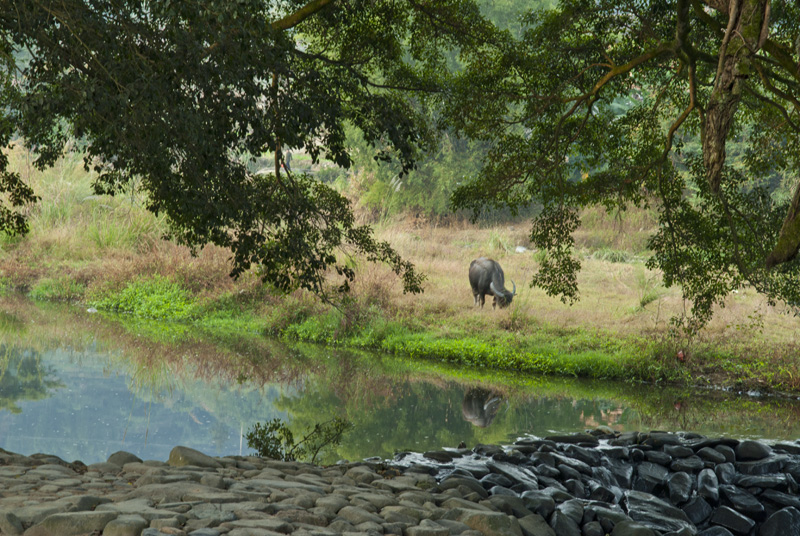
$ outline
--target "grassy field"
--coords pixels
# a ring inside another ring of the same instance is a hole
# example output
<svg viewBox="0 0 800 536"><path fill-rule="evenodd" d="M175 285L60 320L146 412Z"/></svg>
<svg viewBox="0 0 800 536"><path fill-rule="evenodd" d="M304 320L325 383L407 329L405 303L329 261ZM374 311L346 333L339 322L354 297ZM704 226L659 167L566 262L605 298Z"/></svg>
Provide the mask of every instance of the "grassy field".
<svg viewBox="0 0 800 536"><path fill-rule="evenodd" d="M401 282L384 266L357 262L357 279L351 295L335 310L300 290L284 297L263 286L253 271L233 282L229 277L228 252L208 246L193 258L186 249L164 240L165 222L146 211L142 197L135 192L113 198L92 195L92 175L83 171L80 155L69 155L47 172L38 172L25 152L16 148L10 155L13 165L33 186L43 201L28 210L31 232L23 238L0 237L0 288L25 292L37 300L61 300L137 316L192 323L212 329L248 330L315 342L379 349L410 357L442 360L474 366L590 377L721 385L800 392L798 320L785 306L770 306L751 289L732 295L704 331L691 340L671 330L669 320L687 309L678 289L662 287L660 275L645 268L647 236L656 223L646 211L632 211L621 216L591 210L583 214L584 226L575 236L583 268L579 278L581 300L570 307L527 284L539 266L539 253L530 249L525 221L489 227L457 221L446 225L430 225L405 219L383 224L375 230L427 275L424 295L403 295ZM516 281L517 297L507 310L475 309L466 273L471 259L487 255L501 262L508 280Z"/></svg>

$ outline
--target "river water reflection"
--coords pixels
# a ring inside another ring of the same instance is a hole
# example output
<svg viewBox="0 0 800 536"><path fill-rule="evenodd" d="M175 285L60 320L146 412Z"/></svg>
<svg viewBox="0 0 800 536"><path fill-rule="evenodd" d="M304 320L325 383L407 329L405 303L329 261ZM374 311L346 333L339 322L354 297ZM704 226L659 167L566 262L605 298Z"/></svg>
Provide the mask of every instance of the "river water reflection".
<svg viewBox="0 0 800 536"><path fill-rule="evenodd" d="M355 424L336 451L327 453L324 462L373 456L390 457L398 450L422 451L465 444L508 442L525 435L545 436L607 425L618 430L689 430L707 434L789 441L800 437L800 401L791 398L741 396L732 393L667 389L659 387L507 375L448 368L429 363L410 363L396 357L326 349L310 345L289 346L255 335L209 334L181 325L135 322L89 314L77 308L35 306L24 300L5 298L0 305L0 446L23 455L44 452L87 463L101 461L117 450L126 450L146 459L166 460L173 445L187 445L214 456L252 453L241 436L255 423L278 417L288 422L296 435L333 416L342 416Z"/></svg>

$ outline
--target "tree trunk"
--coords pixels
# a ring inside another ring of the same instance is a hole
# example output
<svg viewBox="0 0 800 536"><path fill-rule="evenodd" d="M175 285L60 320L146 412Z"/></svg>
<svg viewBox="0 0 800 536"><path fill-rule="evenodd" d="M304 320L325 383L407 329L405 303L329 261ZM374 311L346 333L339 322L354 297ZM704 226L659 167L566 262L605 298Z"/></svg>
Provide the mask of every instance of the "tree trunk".
<svg viewBox="0 0 800 536"><path fill-rule="evenodd" d="M766 39L769 25L769 8L770 0L730 0L727 6L711 5L723 12L726 6L729 20L719 53L719 62L714 86L707 107L702 132L703 154L707 178L712 192L719 192L726 155L725 148L726 140L740 100L743 87L751 71L750 58L755 55Z"/></svg>

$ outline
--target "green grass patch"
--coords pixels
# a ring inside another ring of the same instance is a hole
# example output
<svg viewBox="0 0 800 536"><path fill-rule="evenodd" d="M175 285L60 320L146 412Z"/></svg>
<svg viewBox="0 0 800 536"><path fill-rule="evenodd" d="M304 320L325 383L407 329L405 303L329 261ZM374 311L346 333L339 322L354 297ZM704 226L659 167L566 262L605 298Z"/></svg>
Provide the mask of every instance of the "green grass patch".
<svg viewBox="0 0 800 536"><path fill-rule="evenodd" d="M31 290L30 297L35 300L42 301L68 301L81 298L85 291L85 285L77 282L68 276L52 279L51 278L39 280Z"/></svg>
<svg viewBox="0 0 800 536"><path fill-rule="evenodd" d="M191 294L177 283L159 276L144 278L133 281L120 291L91 299L88 303L99 310L130 314L142 318L161 320L182 321L190 320L197 317L195 300Z"/></svg>

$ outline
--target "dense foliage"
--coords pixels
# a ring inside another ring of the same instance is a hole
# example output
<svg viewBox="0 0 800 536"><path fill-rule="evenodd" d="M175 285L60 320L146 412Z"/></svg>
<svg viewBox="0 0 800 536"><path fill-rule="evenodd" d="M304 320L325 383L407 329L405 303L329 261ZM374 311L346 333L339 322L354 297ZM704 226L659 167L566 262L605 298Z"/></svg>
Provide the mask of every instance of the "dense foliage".
<svg viewBox="0 0 800 536"><path fill-rule="evenodd" d="M750 283L772 300L800 303L797 253L800 246L800 196L796 173L800 160L800 72L797 49L800 44L800 8L796 2L757 0L656 0L644 1L563 0L556 9L528 13L521 36L481 50L459 76L447 107L457 132L494 143L479 178L455 191L454 207L478 211L487 206L508 206L515 210L535 202L543 208L533 222L531 240L549 253L533 282L566 301L577 298L576 272L581 265L572 253L572 234L580 224L579 210L591 204L619 212L632 205L653 207L659 214L659 227L649 244L654 253L648 265L663 271L666 284L679 284L694 307L685 327L701 326L729 293ZM791 182L792 196L770 196L766 186L776 176ZM736 166L726 158L726 148L734 141L739 143ZM685 150L699 140L698 151Z"/></svg>
<svg viewBox="0 0 800 536"><path fill-rule="evenodd" d="M356 225L348 201L329 186L282 168L288 150L302 150L316 160L323 157L344 168L352 164L343 127L347 122L360 130L368 142L387 149L378 158L398 158L401 173L413 168L415 154L431 140L430 123L420 117L427 95L440 87L444 50L477 45L493 32L474 4L457 0L400 2L388 0L313 1L209 0L190 2L119 0L68 0L61 2L7 0L0 3L0 111L0 141L5 147L16 133L38 154L38 167L53 165L71 138L85 142L87 166L98 172L95 189L98 193L118 193L137 181L149 196L149 210L168 215L174 237L195 249L209 242L232 249L235 277L257 262L263 278L283 290L301 287L324 293L326 272L336 271L345 290L355 274L341 251L389 263L410 292L420 292L422 277L386 243L375 241L368 227ZM0 160L0 189L6 193L0 219L0 231L25 232L24 206L36 199L33 191ZM255 156L274 153L274 171L256 176L246 165ZM20 50L29 54L30 61L21 61Z"/></svg>

